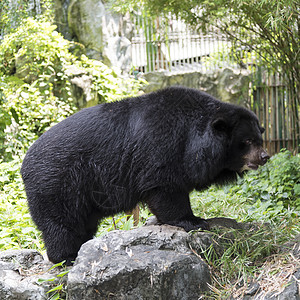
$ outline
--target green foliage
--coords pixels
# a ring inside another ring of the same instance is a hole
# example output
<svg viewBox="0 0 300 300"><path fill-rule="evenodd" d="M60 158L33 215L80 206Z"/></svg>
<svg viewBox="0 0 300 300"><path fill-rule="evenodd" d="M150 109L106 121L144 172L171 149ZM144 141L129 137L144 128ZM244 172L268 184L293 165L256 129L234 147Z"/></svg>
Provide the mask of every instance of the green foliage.
<svg viewBox="0 0 300 300"><path fill-rule="evenodd" d="M0 113L2 117L0 123L0 139L1 143L0 156L6 160L10 160L15 155L21 155L27 150L31 143L35 140L47 129L79 109L75 104L77 100L72 92L71 80L73 75L69 73L69 69L73 67L92 78L93 89L92 93L102 102L111 101L135 94L145 82L120 77L112 70L99 61L91 60L84 56L78 59L69 51L72 43L64 39L61 34L55 31L55 27L50 22L40 21L28 18L22 24L15 32L6 35L0 46Z"/></svg>
<svg viewBox="0 0 300 300"><path fill-rule="evenodd" d="M36 249L40 251L43 249L43 244L40 233L36 229L32 221L28 211L26 197L20 173L20 160L14 160L9 162L0 164L0 243L0 250L24 248Z"/></svg>
<svg viewBox="0 0 300 300"><path fill-rule="evenodd" d="M241 195L249 198L256 202L259 201L268 203L271 205L281 207L287 209L290 207L300 210L300 154L293 156L290 151L283 151L278 154L273 156L267 164L259 169L256 173L252 172L241 181L239 186L235 188L235 192L237 192Z"/></svg>
<svg viewBox="0 0 300 300"><path fill-rule="evenodd" d="M233 230L234 229L216 229L215 236L214 238L222 248L217 251L209 248L208 251L202 251L206 259L215 270L218 270L220 276L228 283L233 280L239 279L241 275L245 275L257 271L258 265L254 263L263 262L265 257L269 256L275 252L276 241L274 244L275 235L266 227L262 227L255 230L251 230L250 232Z"/></svg>
<svg viewBox="0 0 300 300"><path fill-rule="evenodd" d="M21 25L22 20L28 18L26 17L47 18L49 21L51 18L51 14L52 0L27 1L29 0L13 0L15 1L7 0L1 0L0 3L0 37L12 32L16 30L17 27Z"/></svg>
<svg viewBox="0 0 300 300"><path fill-rule="evenodd" d="M123 78L117 75L117 74L114 70L107 67L106 65L99 61L91 59L89 59L83 54L80 61L76 61L75 63L79 68L83 68L92 77L94 86L94 92L97 93L100 99L100 102L109 102L121 99L127 97L136 96L140 91L143 85L148 84L144 79L136 80L132 78Z"/></svg>
<svg viewBox="0 0 300 300"><path fill-rule="evenodd" d="M16 84L16 78L10 77L7 80L7 89L4 91L7 96L7 102L4 108L6 112L10 117L9 121L6 128L5 152L2 154L5 159L10 159L16 155L21 155L26 151L33 141L39 137L43 132L72 113L76 111L76 108L71 99L64 100L54 96L51 84L47 89L41 89L40 82L39 80L31 84L24 83L20 85Z"/></svg>
<svg viewBox="0 0 300 300"><path fill-rule="evenodd" d="M238 184L225 187L220 189L213 186L208 190L201 193L193 193L192 197L195 201L193 210L197 211L199 207L204 208L204 213L206 217L217 216L230 216L242 221L248 221L259 220L265 222L280 222L284 216L289 216L287 219L293 220L299 218L300 202L299 186L300 182L300 154L293 156L290 151L283 150L283 151L273 156L266 165L260 167L258 171L252 171L248 173L241 179L239 179Z"/></svg>
<svg viewBox="0 0 300 300"><path fill-rule="evenodd" d="M15 1L3 0L1 1L0 2L0 12L1 10L0 19L0 35L3 35L17 26L21 19L28 16L28 12L26 10L26 5L27 7L26 1L22 0Z"/></svg>
<svg viewBox="0 0 300 300"><path fill-rule="evenodd" d="M64 39L55 29L56 27L49 22L37 21L29 17L28 19L24 20L20 27L13 33L6 35L1 44L0 53L0 72L7 76L17 74L15 75L26 82L30 83L36 80L41 76L53 83L54 83L54 79L61 80L60 76L58 74L63 71L63 67L67 64L70 64L72 59L72 54L69 52L70 42Z"/></svg>
<svg viewBox="0 0 300 300"><path fill-rule="evenodd" d="M11 119L9 114L4 108L5 104L6 106L7 101L4 96L1 90L2 83L0 81L0 154L4 152L5 150L4 144L6 136L5 132L4 132L7 126L11 125Z"/></svg>
<svg viewBox="0 0 300 300"><path fill-rule="evenodd" d="M129 215L119 214L117 216L105 218L101 223L98 229L98 231L96 235L97 237L101 236L106 233L113 230L129 230L133 228L134 228L134 222L133 215ZM150 211L146 208L140 208L139 219L139 224L136 226L138 227L142 226L149 217L151 215Z"/></svg>
<svg viewBox="0 0 300 300"><path fill-rule="evenodd" d="M14 33L6 35L0 46L0 68L1 82L0 91L2 95L2 101L0 110L5 114L6 118L0 130L2 137L5 133L5 141L1 150L0 155L7 160L12 158L15 155L19 155L28 149L29 145L48 128L72 113L77 109L73 103L70 90L70 83L64 73L66 66L70 64L73 58L68 49L70 43L55 31L55 27L48 22L39 22L29 18Z"/></svg>

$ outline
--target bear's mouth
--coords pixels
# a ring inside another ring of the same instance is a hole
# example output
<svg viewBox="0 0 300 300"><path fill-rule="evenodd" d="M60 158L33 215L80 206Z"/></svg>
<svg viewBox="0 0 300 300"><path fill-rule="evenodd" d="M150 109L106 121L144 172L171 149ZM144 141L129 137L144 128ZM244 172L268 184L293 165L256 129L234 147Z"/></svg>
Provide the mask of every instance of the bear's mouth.
<svg viewBox="0 0 300 300"><path fill-rule="evenodd" d="M258 165L251 162L249 162L245 165L250 169L253 170L257 170L258 169Z"/></svg>
<svg viewBox="0 0 300 300"><path fill-rule="evenodd" d="M240 172L242 172L252 170L257 170L259 166L259 165L252 162L246 162L242 168L241 167Z"/></svg>

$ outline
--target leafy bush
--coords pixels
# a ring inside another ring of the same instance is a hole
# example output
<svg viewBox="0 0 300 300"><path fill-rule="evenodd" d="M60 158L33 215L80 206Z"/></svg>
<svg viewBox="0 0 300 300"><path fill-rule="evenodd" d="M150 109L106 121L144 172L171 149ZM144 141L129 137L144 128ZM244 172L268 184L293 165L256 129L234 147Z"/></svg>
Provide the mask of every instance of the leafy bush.
<svg viewBox="0 0 300 300"><path fill-rule="evenodd" d="M9 114L4 107L6 105L7 101L4 97L2 92L1 91L1 81L0 84L0 156L5 150L4 144L6 137L5 130L7 126L11 125L11 119Z"/></svg>
<svg viewBox="0 0 300 300"><path fill-rule="evenodd" d="M256 172L252 172L243 178L233 190L233 192L252 200L257 206L263 205L266 209L275 213L292 208L299 212L300 208L300 154L293 156L290 151L285 150L271 157L270 161Z"/></svg>
<svg viewBox="0 0 300 300"><path fill-rule="evenodd" d="M99 61L91 60L84 56L79 59L68 50L73 44L69 41L65 40L62 35L55 31L55 27L50 22L38 21L28 17L15 32L6 35L0 46L0 114L1 118L0 125L0 139L1 143L0 156L7 161L16 155L21 155L27 150L31 143L35 140L47 129L77 110L75 97L72 93L71 79L68 71L70 66L74 66L92 78L93 89L92 93L96 94L101 102L111 101L135 94L144 82L126 78L121 78L112 70Z"/></svg>
<svg viewBox="0 0 300 300"><path fill-rule="evenodd" d="M21 155L38 136L42 134L45 130L70 114L76 111L76 108L72 101L70 90L70 83L64 73L64 68L72 62L72 56L68 49L70 43L55 31L55 27L47 22L39 22L30 18L28 18L14 33L6 35L0 46L0 68L1 82L0 91L2 95L1 110L7 117L3 125L0 130L6 137L4 146L1 150L0 155L7 160L11 159L15 155Z"/></svg>
<svg viewBox="0 0 300 300"><path fill-rule="evenodd" d="M107 67L106 65L99 61L91 59L88 59L85 55L81 55L81 60L76 62L76 64L79 68L83 68L93 79L94 88L94 92L97 93L100 99L100 102L108 102L112 101L119 100L126 97L136 96L140 91L143 85L147 84L146 80L141 79L137 80L132 78L123 78L117 75L115 71Z"/></svg>
<svg viewBox="0 0 300 300"><path fill-rule="evenodd" d="M65 64L69 64L72 58L72 54L68 50L70 42L64 39L61 34L55 31L56 26L48 22L39 21L29 18L24 20L21 26L13 33L6 35L1 44L0 53L0 72L5 75L12 75L16 73L18 77L22 78L26 82L32 82L37 79L40 75L47 76L50 81L54 81L57 73L62 70Z"/></svg>
<svg viewBox="0 0 300 300"><path fill-rule="evenodd" d="M293 156L290 151L284 150L270 158L267 164L261 167L256 171L248 172L244 177L239 179L236 185L231 185L220 188L213 186L201 193L194 192L192 195L193 200L192 203L194 210L201 215L207 217L214 217L219 216L232 217L240 221L254 221L279 222L283 219L291 220L293 223L299 217L300 203L300 171L300 154Z"/></svg>
<svg viewBox="0 0 300 300"><path fill-rule="evenodd" d="M31 84L24 83L19 85L15 78L7 78L7 85L4 91L6 98L4 105L1 109L11 118L7 118L6 126L2 129L5 135L5 141L4 148L0 154L7 160L11 159L15 155L21 155L27 150L31 143L41 135L44 131L77 110L71 99L65 101L62 99L54 96L51 87L47 90L42 91L38 86L38 82Z"/></svg>
<svg viewBox="0 0 300 300"><path fill-rule="evenodd" d="M53 11L54 1L52 0L41 0L37 1L19 0L1 0L0 3L0 39L5 35L9 33L13 32L19 27L23 20L29 17L34 17L38 19L43 19L52 20L54 16L54 9Z"/></svg>

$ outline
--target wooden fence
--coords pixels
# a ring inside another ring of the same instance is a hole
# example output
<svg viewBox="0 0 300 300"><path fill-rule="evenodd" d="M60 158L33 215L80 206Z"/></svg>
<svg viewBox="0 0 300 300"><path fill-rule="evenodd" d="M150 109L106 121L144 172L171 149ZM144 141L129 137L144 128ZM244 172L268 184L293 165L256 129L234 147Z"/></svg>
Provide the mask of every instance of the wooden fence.
<svg viewBox="0 0 300 300"><path fill-rule="evenodd" d="M250 84L250 95L249 102L251 110L256 113L261 123L265 128L264 139L265 147L271 155L278 153L280 149L285 148L294 152L299 152L299 132L297 132L297 128L299 128L299 105L296 111L294 106L293 110L291 104L294 99L293 99L288 86L285 82L284 77L280 74L276 74L267 72L263 72L259 69Z"/></svg>

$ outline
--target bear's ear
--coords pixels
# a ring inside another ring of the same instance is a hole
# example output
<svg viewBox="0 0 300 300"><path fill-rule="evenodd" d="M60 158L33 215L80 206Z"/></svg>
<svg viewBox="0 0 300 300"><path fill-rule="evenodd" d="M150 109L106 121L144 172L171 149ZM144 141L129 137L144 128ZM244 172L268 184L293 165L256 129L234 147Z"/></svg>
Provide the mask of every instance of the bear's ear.
<svg viewBox="0 0 300 300"><path fill-rule="evenodd" d="M223 133L230 134L231 130L231 128L230 123L223 118L216 118L212 123L212 127L217 131Z"/></svg>
<svg viewBox="0 0 300 300"><path fill-rule="evenodd" d="M221 117L216 119L212 122L212 126L215 131L217 131L217 133L226 134L228 137L231 136L231 133L234 126L231 123L231 122Z"/></svg>

